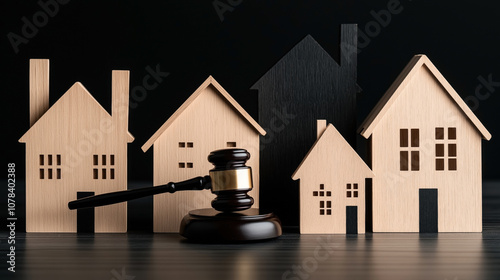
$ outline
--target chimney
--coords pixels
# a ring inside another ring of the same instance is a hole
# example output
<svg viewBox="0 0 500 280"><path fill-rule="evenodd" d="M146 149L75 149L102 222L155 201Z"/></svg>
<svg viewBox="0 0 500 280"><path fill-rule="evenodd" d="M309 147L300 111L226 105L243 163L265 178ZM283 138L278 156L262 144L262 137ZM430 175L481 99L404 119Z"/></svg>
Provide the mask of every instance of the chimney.
<svg viewBox="0 0 500 280"><path fill-rule="evenodd" d="M323 133L326 130L327 124L326 120L322 120L321 119L317 120L317 139L319 139L319 138Z"/></svg>
<svg viewBox="0 0 500 280"><path fill-rule="evenodd" d="M49 59L30 59L29 88L29 104L30 124L30 128L49 108Z"/></svg>
<svg viewBox="0 0 500 280"><path fill-rule="evenodd" d="M111 114L115 124L118 126L119 131L128 131L128 121L129 99L129 71L123 70L112 70L112 107Z"/></svg>
<svg viewBox="0 0 500 280"><path fill-rule="evenodd" d="M342 68L346 68L352 71L354 75L356 75L357 59L358 45L357 47L358 39L357 29L358 30L357 24L341 24L340 47L340 65Z"/></svg>

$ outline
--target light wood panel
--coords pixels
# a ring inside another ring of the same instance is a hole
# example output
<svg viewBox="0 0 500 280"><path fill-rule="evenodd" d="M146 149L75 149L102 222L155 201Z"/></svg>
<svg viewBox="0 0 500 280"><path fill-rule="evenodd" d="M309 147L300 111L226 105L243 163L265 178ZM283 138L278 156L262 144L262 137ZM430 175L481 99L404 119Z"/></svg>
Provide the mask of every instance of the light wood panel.
<svg viewBox="0 0 500 280"><path fill-rule="evenodd" d="M259 203L259 135L264 132L249 115L243 113L242 109L229 95L213 78L209 77L181 107L158 131L151 139L153 143L154 161L154 186L162 185L167 183L185 180L198 176L206 175L213 166L207 159L210 152L214 150L226 148L233 148L233 142L237 147L246 149L252 155L247 165L251 167L253 172L253 190L248 194L255 199L254 207L258 207ZM216 197L209 191L187 191L170 194L162 194L154 197L154 232L178 232L181 219L191 210L211 207L210 201ZM149 141L143 146L143 150L147 150Z"/></svg>
<svg viewBox="0 0 500 280"><path fill-rule="evenodd" d="M358 233L365 233L365 179L373 177L373 174L363 161L332 124L329 124L315 143L292 176L294 180L300 179L300 230L301 234L336 233L346 233L346 206L356 206L358 215L357 219ZM326 122L318 120L318 134Z"/></svg>
<svg viewBox="0 0 500 280"><path fill-rule="evenodd" d="M77 198L77 192L92 192L98 194L127 189L127 143L134 140L127 130L125 117L113 118L100 105L85 88L81 83L77 82L22 136L19 141L26 144L26 231L31 232L76 232L77 218L76 211L68 210L67 203ZM127 228L126 203L95 208L95 232L125 232ZM113 97L128 101L128 91L129 75L128 71L113 72ZM128 118L128 106L126 106L121 113ZM95 154L98 158L97 162L93 161ZM125 124L118 124L121 120Z"/></svg>
<svg viewBox="0 0 500 280"><path fill-rule="evenodd" d="M489 139L491 136L456 93L432 64L425 55L417 55L410 63L390 89L362 126L362 135L371 138L372 169L375 175L373 182L373 232L419 232L419 189L438 189L438 232L478 232L482 231L481 176L481 139ZM402 170L400 152L408 153L410 159L404 161L408 167L408 171ZM411 130L418 129L418 147L412 147ZM411 152L418 154L418 170L412 170ZM408 129L404 133L408 139L408 147L401 147L401 129ZM444 139L436 139L436 128L444 128ZM448 128L456 129L456 139L448 139ZM437 156L437 144L444 146L444 156ZM444 170L437 170L437 162L440 158L444 160ZM450 170L450 160L456 159L456 170ZM456 146L456 157L451 154L449 144Z"/></svg>

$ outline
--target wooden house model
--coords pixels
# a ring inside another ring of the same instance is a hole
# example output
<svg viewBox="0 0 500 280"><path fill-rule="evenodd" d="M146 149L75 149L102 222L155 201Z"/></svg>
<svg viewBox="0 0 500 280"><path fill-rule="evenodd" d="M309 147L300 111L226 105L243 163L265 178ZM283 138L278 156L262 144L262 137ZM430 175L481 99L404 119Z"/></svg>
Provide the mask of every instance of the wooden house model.
<svg viewBox="0 0 500 280"><path fill-rule="evenodd" d="M153 145L154 175L154 186L162 185L167 183L185 180L198 176L206 175L213 165L206 159L210 152L218 149L239 147L247 150L252 155L247 163L253 170L253 190L248 194L255 199L254 207L258 207L259 195L259 135L265 135L265 131L229 94L211 75L199 87L154 134L141 148L145 152ZM211 208L210 202L215 196L209 191L184 191L171 194L162 194L154 196L154 232L178 232L181 219L191 210L201 208Z"/></svg>
<svg viewBox="0 0 500 280"><path fill-rule="evenodd" d="M292 176L293 181L300 179L300 233L304 234L359 233L365 233L365 181L374 176L370 169L332 124L326 125L326 120L317 120L317 140Z"/></svg>
<svg viewBox="0 0 500 280"><path fill-rule="evenodd" d="M299 200L298 193L290 190L297 190L298 183L289 178L315 141L315 119L328 119L353 147L356 142L356 100L360 89L357 83L357 24L345 24L340 27L339 57L336 61L312 36L308 35L298 43L264 74L251 88L257 91L259 103L259 122L267 132L267 136L262 138L260 156L261 162L260 171L262 191L261 202L263 206L270 208L278 214L286 212L297 213L297 215L283 215L282 222L286 225L298 225L298 218L286 218L290 217L298 217L298 205Z"/></svg>
<svg viewBox="0 0 500 280"><path fill-rule="evenodd" d="M373 232L482 232L482 187L481 164L481 139L489 140L491 135L433 64L425 55L415 55L363 123L360 129L361 135L368 139L371 147L370 158L370 165L375 175L373 182Z"/></svg>
<svg viewBox="0 0 500 280"><path fill-rule="evenodd" d="M45 59L31 59L30 64L30 128L18 141L26 144L26 232L71 232L84 231L107 232L127 232L127 204L123 203L96 208L73 211L68 209L68 202L85 196L123 190L127 190L127 144L135 140L128 130L129 71L112 71L112 102L111 115L98 103L81 83L77 82L56 102L49 109L49 61Z"/></svg>

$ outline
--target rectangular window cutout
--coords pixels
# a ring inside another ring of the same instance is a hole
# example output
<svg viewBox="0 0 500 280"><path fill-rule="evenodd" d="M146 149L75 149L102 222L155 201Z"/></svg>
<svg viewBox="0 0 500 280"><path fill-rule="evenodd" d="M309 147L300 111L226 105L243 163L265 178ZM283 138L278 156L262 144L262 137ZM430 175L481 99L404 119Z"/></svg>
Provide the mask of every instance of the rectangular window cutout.
<svg viewBox="0 0 500 280"><path fill-rule="evenodd" d="M419 129L411 129L411 146L414 147L419 147Z"/></svg>
<svg viewBox="0 0 500 280"><path fill-rule="evenodd" d="M436 159L436 170L439 171L443 171L444 169L444 159Z"/></svg>
<svg viewBox="0 0 500 280"><path fill-rule="evenodd" d="M227 147L236 147L236 142L227 142Z"/></svg>
<svg viewBox="0 0 500 280"><path fill-rule="evenodd" d="M44 169L40 169L40 179L44 179Z"/></svg>
<svg viewBox="0 0 500 280"><path fill-rule="evenodd" d="M347 196L349 199L351 196L351 191L347 191L346 197Z"/></svg>
<svg viewBox="0 0 500 280"><path fill-rule="evenodd" d="M45 165L44 164L44 155L41 154L39 157L39 161L41 166Z"/></svg>
<svg viewBox="0 0 500 280"><path fill-rule="evenodd" d="M448 144L448 156L452 157L456 157L457 155L456 144Z"/></svg>
<svg viewBox="0 0 500 280"><path fill-rule="evenodd" d="M185 146L185 142L179 142L178 145L179 143L179 148L184 148Z"/></svg>
<svg viewBox="0 0 500 280"><path fill-rule="evenodd" d="M326 196L331 196L331 191L327 191L326 194Z"/></svg>
<svg viewBox="0 0 500 280"><path fill-rule="evenodd" d="M105 165L106 165L106 155L102 155L102 163L100 164Z"/></svg>
<svg viewBox="0 0 500 280"><path fill-rule="evenodd" d="M110 165L115 165L115 155L110 155Z"/></svg>
<svg viewBox="0 0 500 280"><path fill-rule="evenodd" d="M320 189L323 190L324 188L324 184L320 184Z"/></svg>
<svg viewBox="0 0 500 280"><path fill-rule="evenodd" d="M437 127L435 130L435 139L438 140L443 140L444 138L444 128L440 127Z"/></svg>
<svg viewBox="0 0 500 280"><path fill-rule="evenodd" d="M98 169L93 169L93 179L98 179Z"/></svg>
<svg viewBox="0 0 500 280"><path fill-rule="evenodd" d="M318 196L318 191L313 191L313 196Z"/></svg>
<svg viewBox="0 0 500 280"><path fill-rule="evenodd" d="M320 196L324 196L325 191L324 193L324 191L321 191L319 192Z"/></svg>
<svg viewBox="0 0 500 280"><path fill-rule="evenodd" d="M400 170L403 171L408 171L408 151L400 151Z"/></svg>
<svg viewBox="0 0 500 280"><path fill-rule="evenodd" d="M327 208L331 208L331 201L327 201Z"/></svg>
<svg viewBox="0 0 500 280"><path fill-rule="evenodd" d="M347 184L347 189L351 189L351 184Z"/></svg>
<svg viewBox="0 0 500 280"><path fill-rule="evenodd" d="M52 165L52 155L48 155L48 165Z"/></svg>
<svg viewBox="0 0 500 280"><path fill-rule="evenodd" d="M457 169L457 162L456 158L452 158L448 159L448 169L451 171L456 171Z"/></svg>
<svg viewBox="0 0 500 280"><path fill-rule="evenodd" d="M193 163L189 162L187 162L187 168L193 168Z"/></svg>
<svg viewBox="0 0 500 280"><path fill-rule="evenodd" d="M320 201L320 208L324 208L325 206L324 205L324 201Z"/></svg>
<svg viewBox="0 0 500 280"><path fill-rule="evenodd" d="M98 155L93 155L93 165L98 165Z"/></svg>
<svg viewBox="0 0 500 280"><path fill-rule="evenodd" d="M358 197L358 191L354 191L354 197Z"/></svg>
<svg viewBox="0 0 500 280"><path fill-rule="evenodd" d="M50 167L48 170L48 177L47 175L48 179L52 179L53 175L52 177L53 173L52 175L52 170Z"/></svg>
<svg viewBox="0 0 500 280"><path fill-rule="evenodd" d="M414 171L418 171L419 169L419 151L412 151L411 154L411 170Z"/></svg>
<svg viewBox="0 0 500 280"><path fill-rule="evenodd" d="M408 147L408 129L400 129L400 147Z"/></svg>
<svg viewBox="0 0 500 280"><path fill-rule="evenodd" d="M448 128L448 139L453 140L457 139L456 138L456 128L452 127Z"/></svg>
<svg viewBox="0 0 500 280"><path fill-rule="evenodd" d="M115 170L116 169L112 168L110 170L110 179L115 179Z"/></svg>
<svg viewBox="0 0 500 280"><path fill-rule="evenodd" d="M353 183L354 189L358 189L358 184L356 182L354 185Z"/></svg>
<svg viewBox="0 0 500 280"><path fill-rule="evenodd" d="M320 209L320 215L324 215L324 209Z"/></svg>
<svg viewBox="0 0 500 280"><path fill-rule="evenodd" d="M327 209L327 215L331 215L331 209Z"/></svg>
<svg viewBox="0 0 500 280"><path fill-rule="evenodd" d="M444 157L444 144L436 144L436 156L439 157Z"/></svg>
<svg viewBox="0 0 500 280"><path fill-rule="evenodd" d="M106 179L107 175L106 177L106 170L104 167L102 170L102 179Z"/></svg>
<svg viewBox="0 0 500 280"><path fill-rule="evenodd" d="M193 148L194 147L193 142L187 142L187 147L189 148Z"/></svg>
<svg viewBox="0 0 500 280"><path fill-rule="evenodd" d="M59 167L57 170L56 177L57 179L61 179L61 170Z"/></svg>
<svg viewBox="0 0 500 280"><path fill-rule="evenodd" d="M59 167L61 164L61 155L59 154L57 155L56 156L56 163Z"/></svg>
<svg viewBox="0 0 500 280"><path fill-rule="evenodd" d="M179 162L179 168L185 168L185 163L181 162Z"/></svg>

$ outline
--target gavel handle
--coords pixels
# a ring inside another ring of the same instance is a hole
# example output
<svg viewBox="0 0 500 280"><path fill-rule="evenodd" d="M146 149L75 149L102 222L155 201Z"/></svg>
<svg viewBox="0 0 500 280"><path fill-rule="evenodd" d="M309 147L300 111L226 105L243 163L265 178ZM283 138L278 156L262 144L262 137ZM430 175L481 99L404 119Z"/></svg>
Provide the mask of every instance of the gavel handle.
<svg viewBox="0 0 500 280"><path fill-rule="evenodd" d="M90 207L95 207L123 202L147 196L163 193L173 193L177 191L190 190L196 190L211 189L211 181L210 176L200 177L202 176L176 183L172 182L164 185L153 187L121 191L97 195L83 198L69 202L68 205L69 209L74 209Z"/></svg>

